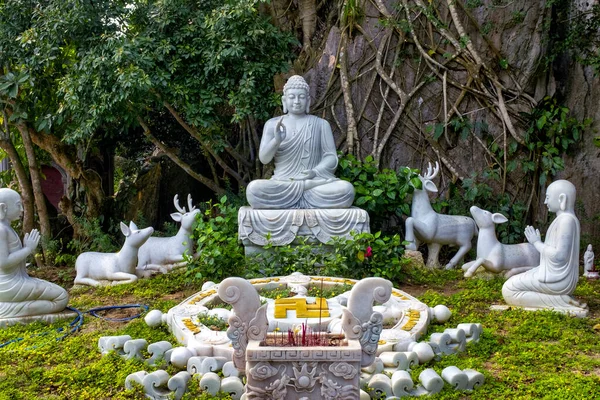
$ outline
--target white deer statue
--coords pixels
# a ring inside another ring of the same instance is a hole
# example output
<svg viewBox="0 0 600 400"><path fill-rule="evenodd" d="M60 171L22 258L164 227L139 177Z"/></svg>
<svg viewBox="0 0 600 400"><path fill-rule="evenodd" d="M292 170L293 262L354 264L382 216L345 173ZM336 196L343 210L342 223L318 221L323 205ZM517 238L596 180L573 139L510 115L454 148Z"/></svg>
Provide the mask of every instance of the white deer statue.
<svg viewBox="0 0 600 400"><path fill-rule="evenodd" d="M180 206L178 195L175 195L173 201L178 213L171 213L171 217L174 221L182 223L180 228L175 236L169 237L152 237L147 240L145 244L141 246L138 257L137 272L138 276L145 276L153 272L158 271L165 273L177 267L185 265L184 258L185 252L192 256L193 244L190 237L196 216L200 211L193 206L191 195L188 194L187 200L188 204L188 210Z"/></svg>
<svg viewBox="0 0 600 400"><path fill-rule="evenodd" d="M521 273L538 266L540 262L540 254L532 244L528 243L523 243L510 245L506 245L499 242L496 236L495 229L496 224L507 222L508 220L505 216L499 213L491 213L476 206L471 206L470 211L479 228L477 244L477 260L463 264L462 268L465 277L471 277L481 265L487 270L496 273L505 272L506 277Z"/></svg>
<svg viewBox="0 0 600 400"><path fill-rule="evenodd" d="M445 268L452 269L465 255L472 247L471 241L477 230L475 222L471 217L439 214L433 210L427 192L438 192L437 186L431 181L439 173L439 166L437 162L434 169L430 162L425 176L419 175L422 184L423 190L415 189L412 200L411 215L405 222L405 240L409 242L405 249L410 250L417 250L419 243L426 243L428 247L428 256L427 267L434 268L438 266L438 256L442 245L452 245L460 247Z"/></svg>
<svg viewBox="0 0 600 400"><path fill-rule="evenodd" d="M86 252L79 255L76 261L76 277L73 283L94 286L101 285L101 281L112 281L112 285L117 284L131 283L137 281L136 269L139 249L148 239L154 231L152 227L148 227L143 229L138 229L134 222L130 222L129 227L122 222L120 224L122 233L125 235L125 243L119 252L115 253Z"/></svg>

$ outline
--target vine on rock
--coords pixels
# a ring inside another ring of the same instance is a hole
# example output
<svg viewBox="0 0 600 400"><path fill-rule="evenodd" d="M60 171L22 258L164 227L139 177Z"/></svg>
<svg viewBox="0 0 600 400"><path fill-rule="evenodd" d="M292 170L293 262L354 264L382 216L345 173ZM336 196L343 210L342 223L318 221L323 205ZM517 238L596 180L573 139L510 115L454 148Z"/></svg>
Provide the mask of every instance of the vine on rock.
<svg viewBox="0 0 600 400"><path fill-rule="evenodd" d="M463 185L467 179L481 179L495 192L513 201L518 201L534 210L546 181L563 168L562 155L572 150L590 121L579 122L556 99L548 100L536 93L536 81L544 55L543 43L548 37L548 22L553 15L545 5L523 5L516 2L504 3L445 0L400 0L390 4L381 0L340 2L325 15L325 7L319 8L316 37L322 36L320 51L313 51L297 69L317 77L316 99L313 110L333 122L340 150L363 160L369 156L375 166L396 169L400 166L420 167L429 161L438 160L452 177L440 187ZM530 39L516 43L504 43L501 38L510 37L517 38L526 32ZM479 171L479 178L471 176L473 171ZM329 22L329 26L320 25L318 21Z"/></svg>

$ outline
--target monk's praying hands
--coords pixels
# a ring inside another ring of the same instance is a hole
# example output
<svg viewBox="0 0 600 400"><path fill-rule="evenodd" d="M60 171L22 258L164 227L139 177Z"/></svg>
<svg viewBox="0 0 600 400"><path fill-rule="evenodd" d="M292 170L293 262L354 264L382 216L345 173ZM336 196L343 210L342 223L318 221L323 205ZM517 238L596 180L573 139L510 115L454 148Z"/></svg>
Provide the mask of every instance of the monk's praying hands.
<svg viewBox="0 0 600 400"><path fill-rule="evenodd" d="M529 243L533 244L539 241L541 241L541 235L539 229L535 229L534 227L530 226L526 226L524 233Z"/></svg>

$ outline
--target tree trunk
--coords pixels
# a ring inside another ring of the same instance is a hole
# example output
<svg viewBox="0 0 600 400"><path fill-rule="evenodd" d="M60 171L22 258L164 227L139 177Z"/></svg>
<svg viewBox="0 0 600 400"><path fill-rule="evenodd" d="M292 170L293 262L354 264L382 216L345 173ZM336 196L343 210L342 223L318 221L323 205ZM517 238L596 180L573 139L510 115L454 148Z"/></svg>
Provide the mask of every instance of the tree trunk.
<svg viewBox="0 0 600 400"><path fill-rule="evenodd" d="M18 124L17 126L21 134L23 141L27 157L33 191L34 198L37 210L40 226L42 238L46 240L41 241L44 258L45 262L48 263L46 251L47 241L52 238L52 233L44 195L42 190L40 173L35 154L34 148L29 134L29 130L25 124Z"/></svg>
<svg viewBox="0 0 600 400"><path fill-rule="evenodd" d="M14 170L21 190L21 196L24 210L23 223L23 232L30 232L34 227L34 211L33 192L30 180L18 154L17 150L12 142L8 122L8 116L4 111L3 113L4 130L0 130L0 146L7 154Z"/></svg>
<svg viewBox="0 0 600 400"><path fill-rule="evenodd" d="M98 173L92 170L87 170L83 168L83 164L81 160L77 158L77 152L74 147L66 144L54 135L41 133L37 132L30 128L29 133L34 144L50 154L53 160L60 166L75 180L84 187L86 199L86 218L96 218L102 214L102 208L106 197L102 187L102 180ZM69 220L72 225L73 221Z"/></svg>
<svg viewBox="0 0 600 400"><path fill-rule="evenodd" d="M299 0L298 5L300 13L300 20L302 21L303 43L303 47L307 48L311 46L311 39L315 31L316 27L316 0Z"/></svg>

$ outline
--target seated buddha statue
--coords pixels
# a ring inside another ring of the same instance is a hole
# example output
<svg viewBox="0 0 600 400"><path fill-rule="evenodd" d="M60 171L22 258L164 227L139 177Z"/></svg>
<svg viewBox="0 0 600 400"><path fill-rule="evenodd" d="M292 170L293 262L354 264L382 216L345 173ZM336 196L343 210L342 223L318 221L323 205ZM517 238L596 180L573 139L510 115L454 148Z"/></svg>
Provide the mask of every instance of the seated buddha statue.
<svg viewBox="0 0 600 400"><path fill-rule="evenodd" d="M283 89L282 103L285 116L269 119L265 124L259 151L259 157L262 163L267 164L273 160L275 165L273 176L269 179L261 179L253 181L248 185L246 193L248 202L253 209L280 209L347 208L352 205L354 198L354 189L351 183L336 178L334 174L338 161L335 145L330 124L324 119L308 114L310 106L309 86L301 76L295 75L288 80Z"/></svg>

